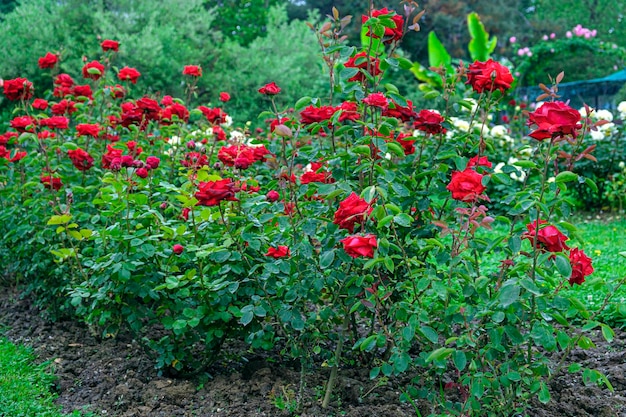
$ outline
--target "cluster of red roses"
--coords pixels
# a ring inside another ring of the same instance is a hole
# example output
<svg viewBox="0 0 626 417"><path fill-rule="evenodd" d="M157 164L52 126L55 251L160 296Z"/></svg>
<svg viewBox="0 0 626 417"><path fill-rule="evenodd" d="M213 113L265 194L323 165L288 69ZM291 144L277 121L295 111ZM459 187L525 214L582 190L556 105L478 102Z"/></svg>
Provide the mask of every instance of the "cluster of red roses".
<svg viewBox="0 0 626 417"><path fill-rule="evenodd" d="M570 249L565 242L569 239L553 225L547 225L547 221L541 219L526 225L527 231L522 237L529 240L533 246L541 250L555 253L569 251L569 256L572 272L569 281L570 285L581 284L585 281L585 277L594 272L591 259L581 250L577 248Z"/></svg>
<svg viewBox="0 0 626 417"><path fill-rule="evenodd" d="M266 156L270 153L264 145L254 146L250 146L243 144L238 145L224 146L218 152L218 158L224 165L234 167L240 169L247 169L254 163L259 161L264 162Z"/></svg>
<svg viewBox="0 0 626 417"><path fill-rule="evenodd" d="M106 152L102 155L101 162L102 168L111 170L112 171L118 171L124 168L134 168L137 176L141 178L145 178L148 177L150 171L158 168L160 164L160 159L155 156L148 156L145 162L137 158L144 150L133 141L129 141L125 144L129 153L125 155L123 149L116 148L112 145L108 143Z"/></svg>

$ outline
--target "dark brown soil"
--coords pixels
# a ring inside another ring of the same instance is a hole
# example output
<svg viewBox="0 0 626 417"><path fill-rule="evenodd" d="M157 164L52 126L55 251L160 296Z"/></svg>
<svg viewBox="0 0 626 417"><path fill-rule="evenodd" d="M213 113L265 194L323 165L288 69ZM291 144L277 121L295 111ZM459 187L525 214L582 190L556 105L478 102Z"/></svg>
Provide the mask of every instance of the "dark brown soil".
<svg viewBox="0 0 626 417"><path fill-rule="evenodd" d="M97 341L84 326L71 321L47 322L27 299L20 299L15 291L0 287L0 326L8 326L3 334L14 341L32 346L41 361L52 361L57 377L58 402L67 413L76 410L90 411L96 416L136 417L211 416L247 417L258 416L371 416L399 417L416 415L412 407L399 401L402 381L398 380L378 386L368 378L367 370L341 369L335 401L326 409L321 409L322 388L328 376L328 367L309 372L304 376L303 410L296 414L279 408L281 398L296 400L301 381L300 367L278 357L242 352L243 361L221 364L210 370L212 377L203 381L160 377L151 359L136 341L123 334L114 339ZM574 351L573 356L585 366L598 369L607 375L615 391L584 385L579 375L562 375L550 383L553 401L546 405L536 403L528 415L532 417L591 416L597 417L610 416L626 417L626 333L619 331L611 344L598 342L598 348L591 351ZM428 415L428 410L421 410L424 416Z"/></svg>

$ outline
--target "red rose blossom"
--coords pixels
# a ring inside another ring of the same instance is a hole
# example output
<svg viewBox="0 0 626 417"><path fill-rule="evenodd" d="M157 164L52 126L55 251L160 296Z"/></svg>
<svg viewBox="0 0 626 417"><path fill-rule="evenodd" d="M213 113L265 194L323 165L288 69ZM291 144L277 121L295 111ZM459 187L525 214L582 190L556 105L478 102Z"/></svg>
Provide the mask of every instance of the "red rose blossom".
<svg viewBox="0 0 626 417"><path fill-rule="evenodd" d="M231 97L229 93L225 92L220 92L219 96L219 100L223 102L227 102L230 101Z"/></svg>
<svg viewBox="0 0 626 417"><path fill-rule="evenodd" d="M347 230L351 233L353 233L355 224L362 224L365 222L366 216L370 214L373 209L370 203L368 203L354 192L352 192L347 198L340 202L338 210L335 213L333 223L337 224L339 227Z"/></svg>
<svg viewBox="0 0 626 417"><path fill-rule="evenodd" d="M181 255L184 250L184 248L182 245L178 244L174 244L172 247L172 252L177 255Z"/></svg>
<svg viewBox="0 0 626 417"><path fill-rule="evenodd" d="M32 132L34 128L37 124L37 121L33 118L29 116L19 116L14 118L10 122L10 127L15 128L18 132L22 133L27 131Z"/></svg>
<svg viewBox="0 0 626 417"><path fill-rule="evenodd" d="M432 111L423 109L419 112L415 121L414 124L415 129L431 134L445 133L446 129L442 125L445 119L439 113Z"/></svg>
<svg viewBox="0 0 626 417"><path fill-rule="evenodd" d="M93 99L93 93L90 85L77 85L72 87L71 91L73 96L74 96L79 100L83 100L79 98L81 97L85 97L88 99Z"/></svg>
<svg viewBox="0 0 626 417"><path fill-rule="evenodd" d="M105 40L101 43L101 47L103 51L104 52L111 51L118 52L119 48L119 42L112 40Z"/></svg>
<svg viewBox="0 0 626 417"><path fill-rule="evenodd" d="M279 246L275 247L277 248L271 247L269 247L267 253L265 253L265 256L276 258L276 259L290 256L291 254L289 248L286 246L281 246L283 245Z"/></svg>
<svg viewBox="0 0 626 417"><path fill-rule="evenodd" d="M378 93L373 93L364 98L363 102L369 106L379 108L383 110L387 110L389 103L387 99L383 93L377 92Z"/></svg>
<svg viewBox="0 0 626 417"><path fill-rule="evenodd" d="M15 78L17 79L5 80L3 85L4 93L8 100L14 101L21 100L29 100L33 95L33 91L34 91L32 82L31 82L25 78Z"/></svg>
<svg viewBox="0 0 626 417"><path fill-rule="evenodd" d="M230 201L237 201L235 194L236 191L234 182L229 178L216 181L200 182L198 185L198 190L194 196L198 201L198 205L209 206L214 206L219 205L221 201L225 200Z"/></svg>
<svg viewBox="0 0 626 417"><path fill-rule="evenodd" d="M546 250L550 252L561 252L569 249L565 242L569 239L553 225L542 227L540 226L547 224L547 221L540 219L538 223L540 227L537 232L537 221L533 222L526 225L527 232L522 235L522 238L529 240L534 247L535 237L537 237L537 247L540 249Z"/></svg>
<svg viewBox="0 0 626 417"><path fill-rule="evenodd" d="M38 98L33 101L32 106L35 109L40 110L42 111L47 109L49 104L47 100L39 98Z"/></svg>
<svg viewBox="0 0 626 417"><path fill-rule="evenodd" d="M485 91L492 91L499 90L503 93L512 86L510 85L514 80L508 68L490 58L487 62L482 62L476 61L468 66L467 76L468 80L466 84L470 84L476 93L482 93Z"/></svg>
<svg viewBox="0 0 626 417"><path fill-rule="evenodd" d="M408 100L406 102L407 106L400 106L395 100L391 99L389 107L384 111L383 110L382 116L389 117L394 117L404 122L407 122L417 117L417 114L414 110L412 101Z"/></svg>
<svg viewBox="0 0 626 417"><path fill-rule="evenodd" d="M583 126L580 124L581 118L580 113L563 102L558 101L554 102L545 102L533 112L529 114L528 125L535 125L538 127L528 135L536 140L553 139L560 138L569 135L575 138L578 134L578 130Z"/></svg>
<svg viewBox="0 0 626 417"><path fill-rule="evenodd" d="M141 178L147 178L149 174L148 170L144 167L139 167L135 172L136 175Z"/></svg>
<svg viewBox="0 0 626 417"><path fill-rule="evenodd" d="M229 115L220 108L209 108L205 106L198 106L198 108L203 114L210 123L215 124L222 124L226 122L226 117Z"/></svg>
<svg viewBox="0 0 626 417"><path fill-rule="evenodd" d="M95 138L99 137L101 130L101 126L98 124L78 124L76 127L77 132L78 136L90 136Z"/></svg>
<svg viewBox="0 0 626 417"><path fill-rule="evenodd" d="M128 81L134 84L136 84L136 83L138 79L141 74L139 71L134 68L128 67L123 67L118 73L118 78L122 81Z"/></svg>
<svg viewBox="0 0 626 417"><path fill-rule="evenodd" d="M75 106L76 103L73 101L64 99L57 103L51 106L51 113L55 115L65 115L65 114L69 115L79 110Z"/></svg>
<svg viewBox="0 0 626 417"><path fill-rule="evenodd" d="M492 164L485 155L480 157L477 155L469 159L467 164L467 168L470 168L476 166L481 166L489 168L492 168Z"/></svg>
<svg viewBox="0 0 626 417"><path fill-rule="evenodd" d="M452 193L452 198L458 200L468 202L476 201L482 194L486 188L482 183L483 176L470 168L467 168L463 171L456 171L452 173L451 181L446 188Z"/></svg>
<svg viewBox="0 0 626 417"><path fill-rule="evenodd" d="M594 269L592 265L592 260L581 250L577 248L573 248L570 252L569 258L572 269L572 271L569 282L572 287L575 284L581 284L585 281L585 277L588 276L594 272Z"/></svg>
<svg viewBox="0 0 626 417"><path fill-rule="evenodd" d="M46 189L50 189L56 191L57 191L63 186L61 178L55 177L50 176L52 175L42 175L40 178L40 182L43 184Z"/></svg>
<svg viewBox="0 0 626 417"><path fill-rule="evenodd" d="M54 116L52 117L39 120L39 125L43 127L47 127L53 129L69 129L69 118L62 116Z"/></svg>
<svg viewBox="0 0 626 417"><path fill-rule="evenodd" d="M92 167L94 162L94 158L89 155L86 151L80 148L72 150L68 150L67 153L71 160L74 166L80 171L87 171Z"/></svg>
<svg viewBox="0 0 626 417"><path fill-rule="evenodd" d="M281 92L281 88L276 85L274 81L265 85L258 90L259 93L270 96L279 94Z"/></svg>
<svg viewBox="0 0 626 417"><path fill-rule="evenodd" d="M379 75L382 71L380 69L379 64L379 60L374 57L368 56L367 52L361 52L352 57L343 65L347 68L354 68L367 71L370 75L375 76ZM348 79L348 81L353 82L363 82L365 79L365 75L360 71L355 75Z"/></svg>
<svg viewBox="0 0 626 417"><path fill-rule="evenodd" d="M82 69L82 74L84 78L88 78L90 79L97 80L101 78L104 72L105 68L100 62L96 61L92 61L84 65Z"/></svg>
<svg viewBox="0 0 626 417"><path fill-rule="evenodd" d="M301 117L301 122L306 125L320 122L328 120L332 117L336 110L337 109L331 106L326 106L316 107L311 105L308 106L300 113Z"/></svg>
<svg viewBox="0 0 626 417"><path fill-rule="evenodd" d="M384 37L383 43L387 44L402 39L403 33L404 24L404 20L402 16L397 14L393 10L389 10L386 8L376 10L372 10L371 15L373 18L377 18L381 16L389 16L395 25L394 27L384 27ZM362 14L362 24L364 24L368 21L370 17ZM367 35L375 38L379 37L371 33L371 27Z"/></svg>
<svg viewBox="0 0 626 417"><path fill-rule="evenodd" d="M194 65L185 65L183 71L183 75L187 75L193 77L201 77L202 75L202 69L200 66Z"/></svg>
<svg viewBox="0 0 626 417"><path fill-rule="evenodd" d="M377 240L376 236L372 234L367 234L369 235L361 236L355 235L346 237L340 241L343 245L344 251L350 256L354 258L363 257L374 258L374 251L377 247Z"/></svg>
<svg viewBox="0 0 626 417"><path fill-rule="evenodd" d="M153 156L149 156L146 160L146 164L149 169L156 169L159 167L160 163L160 159L157 157Z"/></svg>
<svg viewBox="0 0 626 417"><path fill-rule="evenodd" d="M38 64L39 68L43 69L47 69L52 68L57 64L59 59L57 55L50 52L47 52L45 56L39 58L38 60Z"/></svg>
<svg viewBox="0 0 626 417"><path fill-rule="evenodd" d="M279 200L280 198L280 196L278 192L274 190L270 190L266 195L267 200L271 202L275 202Z"/></svg>

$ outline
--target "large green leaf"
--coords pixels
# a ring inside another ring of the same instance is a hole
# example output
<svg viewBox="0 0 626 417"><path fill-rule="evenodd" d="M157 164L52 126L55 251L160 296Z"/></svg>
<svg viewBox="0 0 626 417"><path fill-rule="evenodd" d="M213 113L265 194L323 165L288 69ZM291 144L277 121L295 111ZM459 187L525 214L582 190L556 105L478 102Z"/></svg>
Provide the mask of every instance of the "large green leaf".
<svg viewBox="0 0 626 417"><path fill-rule="evenodd" d="M490 55L495 49L497 43L497 39L495 36L489 39L489 35L486 31L477 13L473 12L467 16L468 28L471 38L468 47L470 55L473 61L479 61L483 62L488 60Z"/></svg>
<svg viewBox="0 0 626 417"><path fill-rule="evenodd" d="M452 73L453 69L451 63L451 57L444 46L438 38L435 32L431 31L428 36L428 42L429 64L430 67L445 67L448 74Z"/></svg>

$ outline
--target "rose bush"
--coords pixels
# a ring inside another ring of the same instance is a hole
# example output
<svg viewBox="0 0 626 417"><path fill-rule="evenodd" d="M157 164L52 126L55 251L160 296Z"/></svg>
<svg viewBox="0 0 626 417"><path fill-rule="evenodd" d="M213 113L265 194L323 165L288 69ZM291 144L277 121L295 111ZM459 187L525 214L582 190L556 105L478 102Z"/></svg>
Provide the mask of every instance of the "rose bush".
<svg viewBox="0 0 626 417"><path fill-rule="evenodd" d="M335 10L330 23L318 29L325 60L331 64L333 90L329 100L306 96L294 103L282 101L282 87L271 81L253 92L268 104L266 129L254 132L230 125L228 103L190 103L202 67L192 64L181 70L189 98L132 95L133 73L118 77L123 86L115 84L112 70L94 59L82 70L92 94L78 96L72 77L64 73L50 81L51 105L34 107L27 81L13 83L7 94L16 98L16 115L3 135L1 213L4 238L0 253L10 271L21 274L52 313L72 312L102 337L112 337L125 328L154 352L156 364L166 372L197 372L216 358L225 340L242 339L253 349L273 347L277 342L306 369L322 360L333 367L322 406L327 407L339 366L347 358L362 366L371 366L371 378L411 372L415 376L402 395L405 401L419 400L440 415L497 415L503 409L522 412L533 396L549 401L548 381L561 370L561 362L551 362L547 355L567 356L575 346L592 347L588 332L598 327L609 340L613 331L576 299L558 294L563 285L582 285L593 271L592 261L574 241L576 227L566 221L571 209L563 195L569 183L586 181L571 170L591 150L580 148L588 124L564 105L547 102L528 118L543 134L524 140L515 165L491 157L506 139L490 122L490 114L499 107L511 81L507 68L495 62L475 63L454 73L441 72L445 113L413 108L388 78L389 69L409 69L413 64L393 54L417 9L410 1L402 16L383 8L364 17L364 48L345 46L340 35L345 22ZM495 184L505 190L497 217L491 215L490 187ZM581 370L588 381L608 381L597 371ZM526 175L522 186L511 188L513 172ZM104 54L123 48L109 41ZM51 111L65 99L61 116ZM463 386L460 396L444 387ZM38 95L46 86L33 86ZM558 106L555 118L549 108Z"/></svg>

